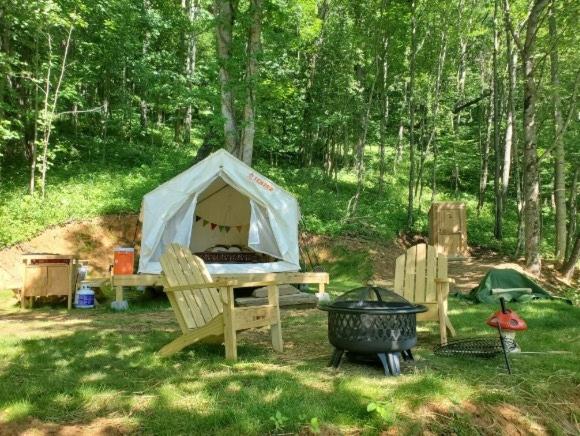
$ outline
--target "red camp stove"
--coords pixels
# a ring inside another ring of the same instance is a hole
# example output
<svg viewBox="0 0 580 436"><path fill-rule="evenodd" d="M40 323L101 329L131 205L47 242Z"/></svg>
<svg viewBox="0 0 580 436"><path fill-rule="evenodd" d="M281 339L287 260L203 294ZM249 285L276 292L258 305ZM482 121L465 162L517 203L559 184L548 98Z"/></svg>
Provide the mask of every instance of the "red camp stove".
<svg viewBox="0 0 580 436"><path fill-rule="evenodd" d="M515 340L516 331L524 331L528 329L526 322L515 312L510 309L507 309L505 305L505 301L503 297L500 298L501 310L490 316L486 322L490 326L497 329L501 335L503 331L503 337L511 339L512 344L509 348L509 352L517 352L521 351Z"/></svg>

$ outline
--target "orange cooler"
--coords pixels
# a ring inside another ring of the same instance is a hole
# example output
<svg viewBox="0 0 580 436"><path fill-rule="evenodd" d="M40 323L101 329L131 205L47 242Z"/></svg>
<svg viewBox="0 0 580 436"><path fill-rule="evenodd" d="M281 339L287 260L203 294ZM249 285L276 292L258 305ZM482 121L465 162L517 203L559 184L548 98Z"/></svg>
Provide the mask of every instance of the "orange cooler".
<svg viewBox="0 0 580 436"><path fill-rule="evenodd" d="M130 275L134 273L134 248L130 247L118 247L114 249L114 262L113 271L114 275Z"/></svg>

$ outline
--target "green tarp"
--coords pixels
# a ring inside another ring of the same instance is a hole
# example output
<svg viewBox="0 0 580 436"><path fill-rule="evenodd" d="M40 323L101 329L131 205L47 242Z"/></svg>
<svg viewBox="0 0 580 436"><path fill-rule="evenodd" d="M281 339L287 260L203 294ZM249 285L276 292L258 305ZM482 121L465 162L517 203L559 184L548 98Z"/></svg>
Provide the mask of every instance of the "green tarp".
<svg viewBox="0 0 580 436"><path fill-rule="evenodd" d="M551 299L555 298L531 279L525 275L513 269L491 269L485 276L480 283L478 287L472 289L467 297L475 302L479 302L491 304L498 304L500 297L504 297L506 301L513 301L522 302L529 301L533 299ZM531 293L525 290L530 289Z"/></svg>

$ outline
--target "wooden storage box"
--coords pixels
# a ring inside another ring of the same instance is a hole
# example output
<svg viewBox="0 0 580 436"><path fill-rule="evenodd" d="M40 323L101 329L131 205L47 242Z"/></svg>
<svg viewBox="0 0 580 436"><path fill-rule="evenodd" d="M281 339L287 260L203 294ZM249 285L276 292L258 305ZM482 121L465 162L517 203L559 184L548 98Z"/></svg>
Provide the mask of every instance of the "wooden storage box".
<svg viewBox="0 0 580 436"><path fill-rule="evenodd" d="M24 281L21 293L21 304L23 308L25 307L26 299L30 299L30 306L31 308L34 297L59 296L67 296L68 299L67 304L69 310L71 309L75 283L76 266L75 257L71 255L47 254L27 254L23 255L24 271Z"/></svg>
<svg viewBox="0 0 580 436"><path fill-rule="evenodd" d="M438 253L444 254L451 258L461 258L466 256L468 251L467 240L466 211L465 203L460 202L433 202L429 212L429 244L436 247Z"/></svg>

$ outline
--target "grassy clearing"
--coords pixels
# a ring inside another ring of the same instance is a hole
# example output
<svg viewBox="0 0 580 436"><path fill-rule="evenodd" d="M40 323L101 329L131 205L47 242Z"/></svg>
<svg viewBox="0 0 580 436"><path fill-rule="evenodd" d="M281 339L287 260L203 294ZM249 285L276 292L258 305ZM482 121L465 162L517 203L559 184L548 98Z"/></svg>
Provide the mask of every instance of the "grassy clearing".
<svg viewBox="0 0 580 436"><path fill-rule="evenodd" d="M359 365L346 361L337 373L325 367L332 351L326 336L326 314L315 309L283 310L284 354L275 354L270 347L267 330L251 330L240 334L239 362L225 362L221 345L197 345L169 359L161 359L154 353L177 335L178 327L166 299L133 296L129 312L113 313L106 304L93 311L74 310L69 314L60 307L45 306L31 311L19 311L11 292L0 292L0 429L21 431L42 425L88 427L93 431L112 422L124 432L147 434L269 434L306 433L320 429L325 433L353 433L374 434L393 428L404 434L419 434L423 432L494 435L511 428L528 433L572 434L579 431L580 403L577 387L580 382L580 309L557 301L513 306L528 323L530 330L518 337L523 351L564 351L568 354L531 354L512 357L514 376L507 376L501 359L483 360L440 358L431 352L438 339L436 324L421 324L415 364L404 366L404 376L386 379L378 366ZM365 254L337 247L333 253L331 293L338 293L363 281L371 271ZM493 333L484 323L495 307L465 304L455 300L450 302L450 317L461 337ZM369 404L374 404L375 410L368 413Z"/></svg>
<svg viewBox="0 0 580 436"><path fill-rule="evenodd" d="M435 325L421 326L416 366L405 367L405 375L399 378L385 378L378 367L356 365L347 361L337 373L325 367L331 351L327 342L325 314L315 310L284 310L283 317L286 351L280 356L270 350L267 331L250 331L241 335L240 360L234 363L224 361L222 346L198 345L169 359L160 359L154 352L176 335L178 328L169 309L158 303L155 310L146 305L126 313L113 313L104 308L88 312L45 308L23 313L13 307L15 302L7 292L2 292L2 320L0 327L0 427L25 429L32 422L84 425L105 418L121 419L126 430L149 434L262 434L306 431L314 417L323 430L371 434L394 427L406 434L423 431L498 434L501 425L508 424L527 432L536 429L558 434L570 434L577 430L578 408L580 309L560 303L542 302L514 308L529 322L530 331L520 336L522 349L532 351L562 350L571 353L560 355L521 355L512 359L515 375L507 377L501 360L462 360L435 357L431 350L437 338ZM464 306L452 301L451 318L462 336L490 333L484 322L492 309L488 306ZM380 413L366 411L370 402L378 404Z"/></svg>

